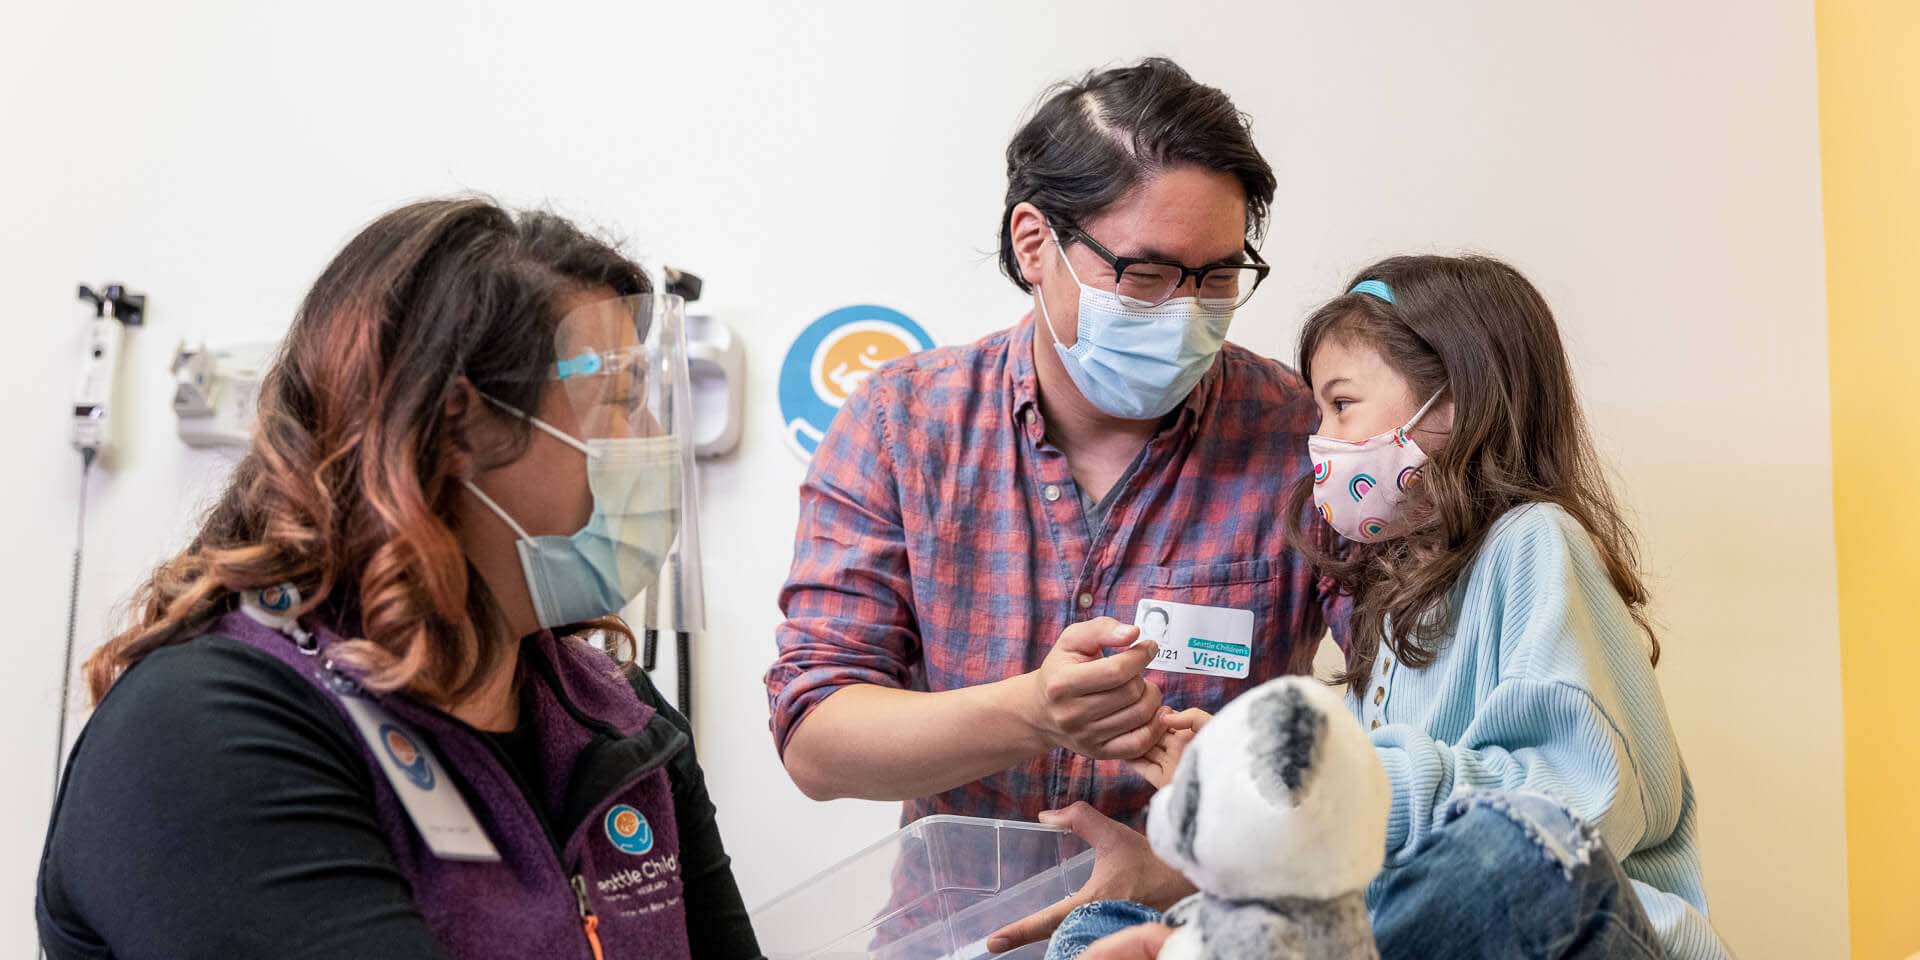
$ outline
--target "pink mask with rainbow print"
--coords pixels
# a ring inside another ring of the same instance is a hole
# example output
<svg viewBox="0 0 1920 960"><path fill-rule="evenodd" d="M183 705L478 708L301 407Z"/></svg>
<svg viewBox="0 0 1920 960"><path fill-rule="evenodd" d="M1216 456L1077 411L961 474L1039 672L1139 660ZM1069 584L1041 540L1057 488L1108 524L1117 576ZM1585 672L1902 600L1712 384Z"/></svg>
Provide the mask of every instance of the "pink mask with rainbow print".
<svg viewBox="0 0 1920 960"><path fill-rule="evenodd" d="M1441 390L1428 400L1404 426L1363 441L1349 442L1317 434L1309 437L1309 453L1313 464L1314 500L1321 518L1346 539L1362 542L1373 542L1390 538L1410 486L1414 484L1427 457L1409 433L1440 397Z"/></svg>

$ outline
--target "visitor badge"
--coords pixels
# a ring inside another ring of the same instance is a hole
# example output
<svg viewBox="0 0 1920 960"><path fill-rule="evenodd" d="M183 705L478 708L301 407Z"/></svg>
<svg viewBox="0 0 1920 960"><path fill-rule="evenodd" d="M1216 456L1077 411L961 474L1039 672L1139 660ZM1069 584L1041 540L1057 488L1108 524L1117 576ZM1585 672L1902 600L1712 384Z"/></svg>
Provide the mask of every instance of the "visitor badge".
<svg viewBox="0 0 1920 960"><path fill-rule="evenodd" d="M445 860L497 862L500 856L442 766L418 733L378 704L362 696L346 695L339 697L401 801L402 806L433 854Z"/></svg>
<svg viewBox="0 0 1920 960"><path fill-rule="evenodd" d="M1149 669L1243 679L1249 675L1252 655L1254 616L1251 610L1186 604L1148 597L1141 600L1137 606L1135 624L1142 631L1139 642L1154 641L1160 650Z"/></svg>

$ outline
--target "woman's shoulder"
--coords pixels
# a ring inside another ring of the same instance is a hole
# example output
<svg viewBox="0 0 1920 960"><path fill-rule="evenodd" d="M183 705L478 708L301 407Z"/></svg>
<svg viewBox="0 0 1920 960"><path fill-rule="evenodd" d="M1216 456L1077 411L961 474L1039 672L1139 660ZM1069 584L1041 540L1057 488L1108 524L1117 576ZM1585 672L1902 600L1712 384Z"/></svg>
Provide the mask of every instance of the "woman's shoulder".
<svg viewBox="0 0 1920 960"><path fill-rule="evenodd" d="M317 688L275 657L229 637L208 633L153 651L120 677L98 704L74 747L74 763L89 765L96 776L121 767L128 755L159 756L186 765L217 765L245 757L270 760L279 751L250 749L270 745L304 754L307 762L359 760L347 719Z"/></svg>
<svg viewBox="0 0 1920 960"><path fill-rule="evenodd" d="M288 897L319 906L303 923L345 913L362 931L407 924L405 883L395 870L377 819L373 773L342 711L291 667L230 637L207 635L157 649L128 670L103 698L73 747L41 859L36 912L43 937L81 956L88 945L113 945L115 956L144 944L169 955L236 955L233 944L261 927L247 925L269 915L281 924Z"/></svg>
<svg viewBox="0 0 1920 960"><path fill-rule="evenodd" d="M324 697L306 680L277 658L238 640L210 630L188 640L164 646L148 654L116 681L95 710L95 718L120 712L193 707L231 708L253 706L255 701L290 702L312 707L327 706Z"/></svg>
<svg viewBox="0 0 1920 960"><path fill-rule="evenodd" d="M650 674L637 664L628 663L621 666L621 672L638 699L673 726L690 735L691 724L654 684Z"/></svg>

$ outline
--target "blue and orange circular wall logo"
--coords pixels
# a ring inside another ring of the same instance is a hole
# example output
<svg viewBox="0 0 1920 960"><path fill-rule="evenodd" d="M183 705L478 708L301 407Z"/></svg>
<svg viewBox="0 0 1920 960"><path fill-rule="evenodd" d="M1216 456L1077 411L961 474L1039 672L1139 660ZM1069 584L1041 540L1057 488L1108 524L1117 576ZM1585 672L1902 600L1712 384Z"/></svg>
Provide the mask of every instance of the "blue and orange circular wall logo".
<svg viewBox="0 0 1920 960"><path fill-rule="evenodd" d="M654 845L654 836L647 818L635 808L625 804L618 804L608 811L604 824L605 832L609 840L617 850L630 855L646 854Z"/></svg>
<svg viewBox="0 0 1920 960"><path fill-rule="evenodd" d="M378 731L381 743L391 759L396 763L411 782L422 790L433 790L435 783L435 777L424 753L406 732L391 724L381 724Z"/></svg>
<svg viewBox="0 0 1920 960"><path fill-rule="evenodd" d="M879 306L857 305L834 310L813 321L791 345L782 366L779 383L779 399L787 443L803 461L811 458L836 413L859 385L884 363L933 347L932 339L917 323L898 311Z"/></svg>

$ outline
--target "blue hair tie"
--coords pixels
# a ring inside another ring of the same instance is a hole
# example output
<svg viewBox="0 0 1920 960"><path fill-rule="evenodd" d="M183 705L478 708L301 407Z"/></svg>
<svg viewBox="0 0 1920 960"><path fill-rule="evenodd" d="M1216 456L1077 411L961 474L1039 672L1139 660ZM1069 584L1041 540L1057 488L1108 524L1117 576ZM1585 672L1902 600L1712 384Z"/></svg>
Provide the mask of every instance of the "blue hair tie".
<svg viewBox="0 0 1920 960"><path fill-rule="evenodd" d="M1390 304L1394 302L1394 296L1391 288L1383 281L1376 279L1368 279L1355 284L1349 292L1369 294Z"/></svg>

